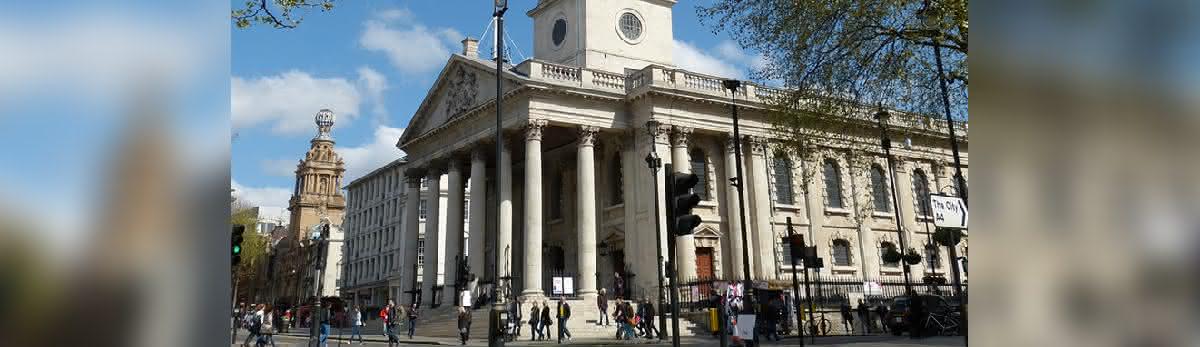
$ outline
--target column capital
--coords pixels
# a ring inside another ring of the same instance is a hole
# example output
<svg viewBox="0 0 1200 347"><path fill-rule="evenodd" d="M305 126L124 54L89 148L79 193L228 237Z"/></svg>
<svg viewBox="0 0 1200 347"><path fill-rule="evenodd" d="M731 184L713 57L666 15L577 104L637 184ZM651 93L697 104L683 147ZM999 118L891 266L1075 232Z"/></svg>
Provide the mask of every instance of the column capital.
<svg viewBox="0 0 1200 347"><path fill-rule="evenodd" d="M425 172L427 178L434 178L439 176L445 173L447 161L444 159L435 159L430 161L427 165Z"/></svg>
<svg viewBox="0 0 1200 347"><path fill-rule="evenodd" d="M542 119L529 119L524 129L526 138L526 140L541 140L542 138L544 129L547 125L547 121Z"/></svg>
<svg viewBox="0 0 1200 347"><path fill-rule="evenodd" d="M647 126L646 130L651 137L653 137L656 143L666 143L670 140L668 138L671 130L671 126L655 122L652 124Z"/></svg>
<svg viewBox="0 0 1200 347"><path fill-rule="evenodd" d="M769 144L768 140L766 138L757 136L747 136L747 142L750 146L753 154L758 155L765 154L768 148Z"/></svg>
<svg viewBox="0 0 1200 347"><path fill-rule="evenodd" d="M409 182L411 183L415 181L419 184L421 178L423 178L426 174L427 169L420 167L411 167L404 170L404 175Z"/></svg>
<svg viewBox="0 0 1200 347"><path fill-rule="evenodd" d="M688 127L674 126L672 129L672 133L671 142L673 147L688 147L690 140L692 129Z"/></svg>
<svg viewBox="0 0 1200 347"><path fill-rule="evenodd" d="M482 160L486 161L489 153L486 147L480 144L473 147L470 154L471 160Z"/></svg>
<svg viewBox="0 0 1200 347"><path fill-rule="evenodd" d="M599 127L589 126L580 126L579 131L579 146L593 146L596 144L597 136L599 131Z"/></svg>

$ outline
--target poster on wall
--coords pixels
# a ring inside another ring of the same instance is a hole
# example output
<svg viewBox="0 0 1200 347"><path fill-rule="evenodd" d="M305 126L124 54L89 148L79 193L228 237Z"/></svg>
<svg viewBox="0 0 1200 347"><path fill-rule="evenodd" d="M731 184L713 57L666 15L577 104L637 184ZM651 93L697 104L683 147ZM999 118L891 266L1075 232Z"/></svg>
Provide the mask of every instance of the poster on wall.
<svg viewBox="0 0 1200 347"><path fill-rule="evenodd" d="M564 277L563 280L563 293L561 294L568 295L574 295L573 278L569 277Z"/></svg>
<svg viewBox="0 0 1200 347"><path fill-rule="evenodd" d="M563 277L552 277L552 295L563 295Z"/></svg>

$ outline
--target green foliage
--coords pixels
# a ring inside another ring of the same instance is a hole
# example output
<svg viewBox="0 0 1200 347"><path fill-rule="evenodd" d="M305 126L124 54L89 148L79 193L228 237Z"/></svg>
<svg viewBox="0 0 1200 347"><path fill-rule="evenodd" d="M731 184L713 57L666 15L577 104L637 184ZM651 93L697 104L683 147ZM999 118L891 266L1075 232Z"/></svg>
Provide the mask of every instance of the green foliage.
<svg viewBox="0 0 1200 347"><path fill-rule="evenodd" d="M253 276L256 272L260 270L262 262L266 260L269 244L269 234L260 234L257 228L257 219L253 212L253 209L240 206L241 205L236 203L232 206L231 221L231 225L243 225L247 228L243 235L243 239L241 253L241 261L237 267L238 276Z"/></svg>
<svg viewBox="0 0 1200 347"><path fill-rule="evenodd" d="M335 0L247 0L243 8L231 10L231 17L238 28L242 29L247 28L256 23L270 25L277 29L285 28L289 29L297 27L303 19L302 15L296 14L296 10L306 12L315 8L325 13L333 9Z"/></svg>

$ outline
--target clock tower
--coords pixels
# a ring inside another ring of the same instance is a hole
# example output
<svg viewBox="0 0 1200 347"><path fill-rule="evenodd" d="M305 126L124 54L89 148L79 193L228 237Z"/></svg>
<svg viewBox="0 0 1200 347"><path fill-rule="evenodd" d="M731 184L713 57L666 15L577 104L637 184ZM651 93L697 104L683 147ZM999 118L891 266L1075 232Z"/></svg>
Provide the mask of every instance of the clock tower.
<svg viewBox="0 0 1200 347"><path fill-rule="evenodd" d="M534 20L533 34L534 58L548 62L601 70L623 74L626 69L641 69L650 64L673 66L672 55L673 46L672 19L672 8L677 2L673 0L540 0L535 8L526 13Z"/></svg>

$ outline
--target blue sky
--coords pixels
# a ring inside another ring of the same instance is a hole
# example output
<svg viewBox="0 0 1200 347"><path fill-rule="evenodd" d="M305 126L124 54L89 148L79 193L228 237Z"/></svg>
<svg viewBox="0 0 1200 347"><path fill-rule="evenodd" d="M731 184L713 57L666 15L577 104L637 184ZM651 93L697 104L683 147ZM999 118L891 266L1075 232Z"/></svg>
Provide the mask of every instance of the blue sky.
<svg viewBox="0 0 1200 347"><path fill-rule="evenodd" d="M247 29L231 29L231 87L233 132L237 135L232 144L232 182L246 200L265 206L285 206L294 181L292 172L316 132L311 118L321 108L331 108L338 116L333 135L347 166L348 181L403 155L394 144L451 53L459 52L464 36L480 37L490 23L491 1L464 0L456 1L372 1L340 2L332 12L308 12L299 28L288 30L257 26ZM695 6L702 2L682 1L674 6L675 62L680 67L721 76L746 77L751 64L762 60L743 51L724 34L716 34L700 23ZM512 59L532 58L531 19L524 13L535 6L536 0L510 1L510 10L506 16L506 31L517 48ZM490 52L491 42L481 41L481 52Z"/></svg>

